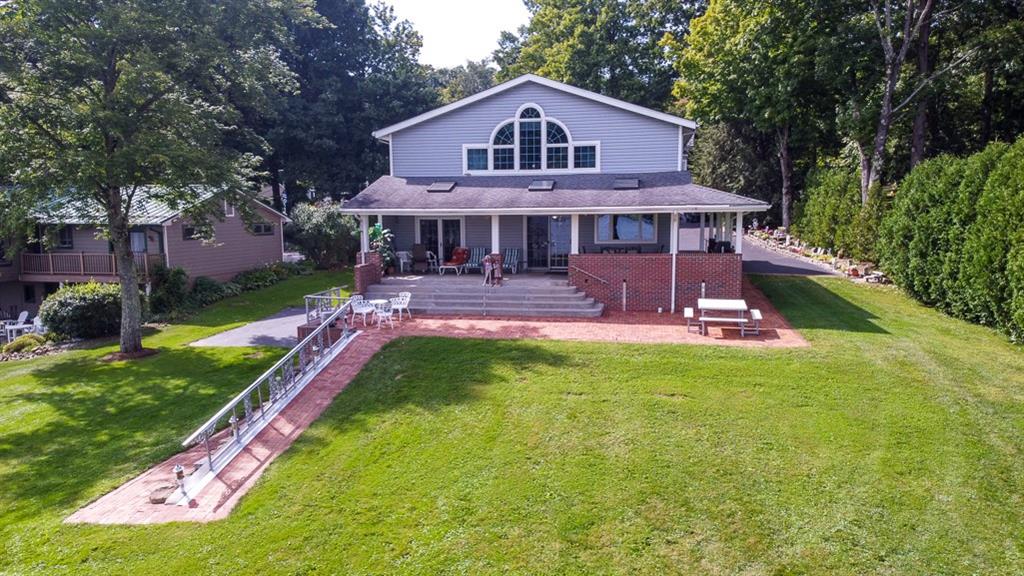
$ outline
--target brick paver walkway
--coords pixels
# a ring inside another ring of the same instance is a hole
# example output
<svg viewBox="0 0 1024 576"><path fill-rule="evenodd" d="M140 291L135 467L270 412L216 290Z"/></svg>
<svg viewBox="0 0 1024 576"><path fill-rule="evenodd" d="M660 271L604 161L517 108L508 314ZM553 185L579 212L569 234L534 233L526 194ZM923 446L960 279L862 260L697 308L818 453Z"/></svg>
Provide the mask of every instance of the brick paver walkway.
<svg viewBox="0 0 1024 576"><path fill-rule="evenodd" d="M386 342L401 336L439 336L459 338L534 339L632 343L708 344L751 347L807 347L806 342L777 312L760 292L747 282L744 287L744 296L751 308L759 308L764 316L761 335L740 338L738 329L714 327L707 337L688 331L680 316L635 313L607 312L603 318L588 320L535 320L479 318L418 318L404 321L393 330L370 328L353 340L335 361L322 372L217 477L206 486L188 507L149 503L149 496L154 490L172 482L174 465L181 464L187 469L204 456L201 446L178 454L74 513L64 521L71 523L144 524L183 521L205 522L224 518L256 481L265 468L293 442L324 410Z"/></svg>

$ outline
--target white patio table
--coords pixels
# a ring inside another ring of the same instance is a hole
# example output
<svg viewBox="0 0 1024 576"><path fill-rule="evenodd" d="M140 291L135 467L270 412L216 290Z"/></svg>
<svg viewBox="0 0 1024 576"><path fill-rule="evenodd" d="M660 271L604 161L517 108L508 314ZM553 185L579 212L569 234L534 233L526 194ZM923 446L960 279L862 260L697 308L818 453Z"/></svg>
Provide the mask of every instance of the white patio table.
<svg viewBox="0 0 1024 576"><path fill-rule="evenodd" d="M701 312L700 319L701 331L703 335L707 334L706 322L715 322L734 323L739 325L741 332L741 337L745 335L744 327L747 321L745 314L749 307L744 299L732 299L698 298L698 307ZM737 314L735 318L721 316L717 317L708 316L704 312L736 312Z"/></svg>

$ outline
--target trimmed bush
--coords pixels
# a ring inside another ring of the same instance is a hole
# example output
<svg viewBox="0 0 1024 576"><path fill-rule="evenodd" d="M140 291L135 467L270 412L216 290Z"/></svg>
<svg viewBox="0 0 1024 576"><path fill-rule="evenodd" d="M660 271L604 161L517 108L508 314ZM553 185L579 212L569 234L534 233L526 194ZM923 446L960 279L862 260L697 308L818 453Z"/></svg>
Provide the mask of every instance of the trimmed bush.
<svg viewBox="0 0 1024 576"><path fill-rule="evenodd" d="M255 290L271 286L278 282L279 278L271 267L263 267L242 272L236 275L232 281L240 286L243 291L248 291Z"/></svg>
<svg viewBox="0 0 1024 576"><path fill-rule="evenodd" d="M861 218L861 205L859 181L856 171L841 165L820 167L808 176L808 187L805 193L805 198L793 231L803 240L812 245L828 248L856 257L863 257L863 242L857 240L857 235L864 222L871 222Z"/></svg>
<svg viewBox="0 0 1024 576"><path fill-rule="evenodd" d="M86 284L67 285L49 296L41 305L39 314L47 327L56 334L72 338L91 338L116 335L120 330L121 312L120 287L116 284L103 284L91 282Z"/></svg>
<svg viewBox="0 0 1024 576"><path fill-rule="evenodd" d="M169 268L158 264L152 274L153 289L150 296L150 310L156 314L169 314L179 309L185 304L188 297L188 275L181 267Z"/></svg>
<svg viewBox="0 0 1024 576"><path fill-rule="evenodd" d="M202 276L195 279L189 298L189 302L196 307L203 307L214 303L226 297L224 285L211 278Z"/></svg>
<svg viewBox="0 0 1024 576"><path fill-rule="evenodd" d="M3 354L11 354L21 352L29 352L37 348L46 342L46 338L38 334L30 333L18 337L11 342L2 347Z"/></svg>

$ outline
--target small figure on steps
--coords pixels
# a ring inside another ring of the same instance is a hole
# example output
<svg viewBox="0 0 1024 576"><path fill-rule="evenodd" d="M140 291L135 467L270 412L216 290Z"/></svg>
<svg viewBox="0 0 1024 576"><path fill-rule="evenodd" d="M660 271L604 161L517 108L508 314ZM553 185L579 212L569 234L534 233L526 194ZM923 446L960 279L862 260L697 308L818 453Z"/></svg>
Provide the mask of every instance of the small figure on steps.
<svg viewBox="0 0 1024 576"><path fill-rule="evenodd" d="M493 281L494 269L494 262L492 257L488 254L483 258L482 263L484 274L484 278L483 285L487 286L491 285Z"/></svg>
<svg viewBox="0 0 1024 576"><path fill-rule="evenodd" d="M501 286L503 278L502 275L502 267L501 256L497 254L490 255L492 262L492 274L491 278L493 286Z"/></svg>

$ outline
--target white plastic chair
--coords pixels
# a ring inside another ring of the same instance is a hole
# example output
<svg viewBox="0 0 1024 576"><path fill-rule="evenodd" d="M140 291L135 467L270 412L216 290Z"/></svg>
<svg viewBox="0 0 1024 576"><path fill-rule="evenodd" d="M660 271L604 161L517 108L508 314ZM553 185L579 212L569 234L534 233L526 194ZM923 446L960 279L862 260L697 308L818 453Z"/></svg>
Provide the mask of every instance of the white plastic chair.
<svg viewBox="0 0 1024 576"><path fill-rule="evenodd" d="M351 309L353 317L353 323L356 315L361 315L362 317L364 328L367 324L367 316L374 313L375 307L364 299L363 295L352 295L349 301L351 305Z"/></svg>
<svg viewBox="0 0 1024 576"><path fill-rule="evenodd" d="M399 292L397 298L392 298L391 301L392 309L398 313L400 322L403 318L403 311L408 315L411 320L412 316L411 311L409 307L411 299L411 292Z"/></svg>
<svg viewBox="0 0 1024 576"><path fill-rule="evenodd" d="M7 342L11 341L16 338L19 333L23 333L32 330L34 326L32 323L28 323L27 321L29 313L26 311L22 311L16 320L8 321L4 322L3 329Z"/></svg>
<svg viewBox="0 0 1024 576"><path fill-rule="evenodd" d="M427 251L426 253L428 261L428 267L430 272L439 273L439 269L440 265L439 261L435 253L431 251Z"/></svg>
<svg viewBox="0 0 1024 576"><path fill-rule="evenodd" d="M378 328L382 328L383 323L387 322L392 329L394 328L392 303L389 299L382 302L377 302L373 305L374 311L374 319L378 326Z"/></svg>

